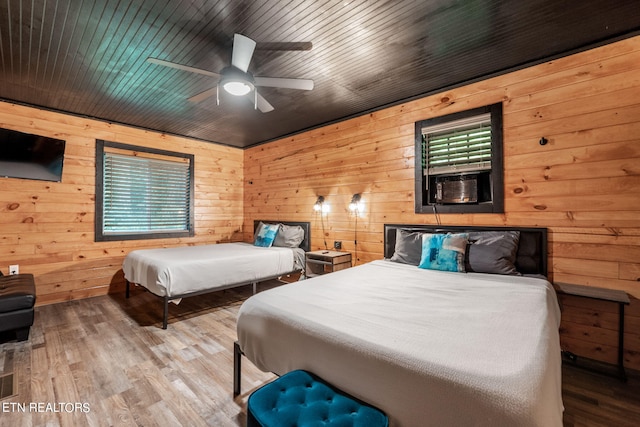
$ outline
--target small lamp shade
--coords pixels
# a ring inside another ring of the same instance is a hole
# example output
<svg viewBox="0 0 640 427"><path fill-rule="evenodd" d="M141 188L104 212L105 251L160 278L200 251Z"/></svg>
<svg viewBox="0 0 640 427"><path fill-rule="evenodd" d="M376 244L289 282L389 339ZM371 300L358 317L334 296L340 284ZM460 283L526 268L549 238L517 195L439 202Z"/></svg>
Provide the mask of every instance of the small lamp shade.
<svg viewBox="0 0 640 427"><path fill-rule="evenodd" d="M362 212L364 207L362 198L360 194L354 194L349 205L349 210L356 213Z"/></svg>
<svg viewBox="0 0 640 427"><path fill-rule="evenodd" d="M313 208L316 212L327 213L330 211L330 207L326 202L325 204L325 200L323 196L318 196Z"/></svg>

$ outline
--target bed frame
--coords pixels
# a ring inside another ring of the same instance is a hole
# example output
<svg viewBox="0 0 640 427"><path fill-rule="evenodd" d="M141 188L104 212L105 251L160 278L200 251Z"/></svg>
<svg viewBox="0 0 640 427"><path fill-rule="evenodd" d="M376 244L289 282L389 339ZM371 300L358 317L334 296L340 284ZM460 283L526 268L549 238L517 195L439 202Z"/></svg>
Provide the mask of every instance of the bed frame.
<svg viewBox="0 0 640 427"><path fill-rule="evenodd" d="M519 245L515 265L518 271L524 274L537 274L547 276L548 271L547 262L547 256L548 240L546 228L526 227L500 227L478 226L456 226L401 224L384 224L384 258L390 258L394 254L396 239L396 234L398 229L432 233L453 233L487 231L520 231L520 236Z"/></svg>
<svg viewBox="0 0 640 427"><path fill-rule="evenodd" d="M168 323L168 318L169 302L173 300L200 295L232 288L243 286L250 284L253 286L253 293L256 294L256 287L258 282L276 279L285 275L299 272L301 270L296 270L273 277L265 277L258 281L240 282L209 290L203 290L185 294L175 295L170 297L166 295L162 297L164 303L163 306L163 314L162 329L167 329ZM277 224L281 223L285 225L296 226L301 226L304 231L304 239L299 246L302 249L307 253L310 249L310 222L271 221L263 220L254 220L254 234L260 222L268 224ZM126 280L125 297L129 299L130 293L130 282Z"/></svg>
<svg viewBox="0 0 640 427"><path fill-rule="evenodd" d="M524 274L539 275L547 276L547 259L548 237L546 228L524 227L501 227L479 226L449 226L418 224L384 224L384 258L391 258L395 250L396 234L398 229L434 233L451 233L486 231L520 231L519 245L515 264L517 269ZM241 366L243 353L237 341L234 344L233 396L238 396L241 392Z"/></svg>

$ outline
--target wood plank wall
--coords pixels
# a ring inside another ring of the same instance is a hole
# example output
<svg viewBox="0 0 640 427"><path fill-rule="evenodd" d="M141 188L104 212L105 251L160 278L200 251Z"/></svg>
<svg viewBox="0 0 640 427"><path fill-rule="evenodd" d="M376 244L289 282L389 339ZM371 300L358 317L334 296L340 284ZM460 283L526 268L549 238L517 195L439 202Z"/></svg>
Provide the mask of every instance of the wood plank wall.
<svg viewBox="0 0 640 427"><path fill-rule="evenodd" d="M58 183L8 178L0 178L0 270L7 275L9 264L18 264L22 273L34 273L38 305L105 294L125 289L121 266L125 254L136 248L186 245L242 240L243 188L243 150L137 129L0 102L0 126L9 129L63 139L66 144L62 181ZM100 139L193 154L195 158L195 236L191 238L109 242L94 242L95 186L95 151L96 139Z"/></svg>
<svg viewBox="0 0 640 427"><path fill-rule="evenodd" d="M437 223L433 214L414 214L414 125L416 121L499 102L504 104L505 214L441 214L438 219L444 224L547 226L550 232L550 257L551 279L558 281L625 290L634 297L626 315L626 365L640 370L640 223L640 36L581 53L448 91L245 150L244 212L246 240L250 239L246 225L259 218L312 221L312 246L316 249L331 247L336 239L342 241L344 249L355 254L359 264L383 256L383 223ZM563 297L562 348L599 360L615 363L617 354L616 305ZM366 210L358 220L346 209L353 193L362 193ZM311 209L318 195L324 196L332 211L323 218ZM537 143L543 135L550 142L544 146Z"/></svg>

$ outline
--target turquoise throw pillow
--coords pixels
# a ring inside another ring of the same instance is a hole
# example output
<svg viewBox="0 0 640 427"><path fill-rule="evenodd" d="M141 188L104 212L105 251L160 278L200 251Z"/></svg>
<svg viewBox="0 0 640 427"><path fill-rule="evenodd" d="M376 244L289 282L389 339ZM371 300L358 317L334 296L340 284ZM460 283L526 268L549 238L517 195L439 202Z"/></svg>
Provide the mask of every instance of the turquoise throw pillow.
<svg viewBox="0 0 640 427"><path fill-rule="evenodd" d="M273 243L278 232L279 226L278 224L267 224L261 223L255 237L254 244L255 246L264 247L271 247Z"/></svg>
<svg viewBox="0 0 640 427"><path fill-rule="evenodd" d="M464 233L456 234L449 233L445 234L441 233L437 234L424 233L422 237L422 252L419 267L425 269L456 272L465 272L465 254L468 242L468 234Z"/></svg>

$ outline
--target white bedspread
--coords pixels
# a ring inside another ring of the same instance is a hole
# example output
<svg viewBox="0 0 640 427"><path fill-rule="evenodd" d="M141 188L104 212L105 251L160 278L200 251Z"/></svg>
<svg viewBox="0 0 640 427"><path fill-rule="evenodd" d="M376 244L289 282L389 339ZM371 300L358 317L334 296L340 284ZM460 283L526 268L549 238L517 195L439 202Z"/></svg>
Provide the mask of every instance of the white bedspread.
<svg viewBox="0 0 640 427"><path fill-rule="evenodd" d="M263 248L247 243L224 243L219 244L136 250L129 253L123 263L123 269L126 280L143 286L156 295L173 297L197 291L221 289L234 284L255 282L291 272L301 268L299 258L295 253L301 249L278 247Z"/></svg>
<svg viewBox="0 0 640 427"><path fill-rule="evenodd" d="M249 298L240 309L237 326L240 347L249 360L262 370L282 374L295 369L307 369L341 389L385 411L393 426L562 426L561 363L558 328L560 313L554 289L546 280L522 277L429 271L387 261L375 261L367 264L262 292Z"/></svg>

